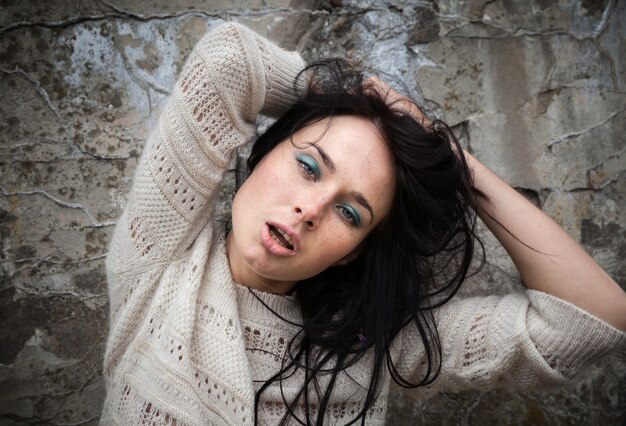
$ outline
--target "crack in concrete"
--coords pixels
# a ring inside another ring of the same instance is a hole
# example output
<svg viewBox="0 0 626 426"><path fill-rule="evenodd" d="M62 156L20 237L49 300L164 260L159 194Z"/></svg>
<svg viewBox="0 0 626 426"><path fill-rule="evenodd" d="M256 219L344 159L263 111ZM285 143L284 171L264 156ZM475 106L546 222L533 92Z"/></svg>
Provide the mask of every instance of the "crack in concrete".
<svg viewBox="0 0 626 426"><path fill-rule="evenodd" d="M64 145L71 146L73 145L69 142L61 140L48 139L44 139L39 141L33 142L26 142L12 145L7 148L11 149L20 148L18 149L26 148L31 148L36 147L40 145Z"/></svg>
<svg viewBox="0 0 626 426"><path fill-rule="evenodd" d="M621 94L625 94L626 92L620 89L619 85L619 81L618 73L616 70L615 60L611 54L612 53L600 45L596 40L595 44L600 54L606 57L608 61L611 75L611 79L613 84L613 92Z"/></svg>
<svg viewBox="0 0 626 426"><path fill-rule="evenodd" d="M113 156L97 154L88 151L82 150L75 142L74 144L79 148L80 152L91 158L86 158L84 159L97 160L128 160L140 157L140 152L133 155L130 154L126 156ZM112 134L108 132L104 129L102 129L103 133L110 137L114 139L125 140L125 139L119 136ZM139 144L139 145L143 145L143 143L138 141L135 139L126 139L126 140L135 142Z"/></svg>
<svg viewBox="0 0 626 426"><path fill-rule="evenodd" d="M133 68L129 63L129 61L122 46L121 47L118 38L113 38L113 44L115 48L120 56L122 60L123 65L131 80L137 84L141 89L143 89L146 95L148 103L148 113L144 120L148 119L152 115L153 111L152 100L151 94L149 88L152 87L149 82L144 80L137 76ZM169 92L164 89L163 93L167 95ZM155 90L159 91L159 90L152 88Z"/></svg>
<svg viewBox="0 0 626 426"><path fill-rule="evenodd" d="M544 194L549 194L553 193L557 194L576 193L586 193L584 192L600 193L604 192L608 187L618 182L622 178L626 176L626 170L617 173L615 178L607 181L603 184L599 186L592 186L574 187L566 189L559 188L555 187L542 187L537 191L541 191L543 195Z"/></svg>
<svg viewBox="0 0 626 426"><path fill-rule="evenodd" d="M10 155L12 161L7 162L0 159L0 164L10 164L11 162L22 161L43 162L51 162L57 159L61 161L67 159L82 158L80 157L72 157L83 153L74 151L58 154L48 160L31 160L27 157L33 154L28 154L24 153L23 149L32 150L43 145L49 145L55 147L59 147L67 149L70 149L76 146L72 142L58 141L50 139L34 142L28 142L7 146L2 149L6 152L4 154L0 154L0 158L6 155L7 157ZM22 159L18 155L22 155L26 158Z"/></svg>
<svg viewBox="0 0 626 426"><path fill-rule="evenodd" d="M615 153L610 155L603 160L596 166L590 169L588 171L592 171L596 170L601 167L608 161L619 157L626 151L626 147L622 148L622 149Z"/></svg>
<svg viewBox="0 0 626 426"><path fill-rule="evenodd" d="M608 27L611 16L615 8L616 0L610 0L603 12L601 20L596 29L592 33L594 45L595 45L601 55L605 56L609 62L611 77L613 84L613 90L619 93L625 93L620 89L618 73L616 69L616 62L610 51L602 46L600 42L600 38L605 32Z"/></svg>
<svg viewBox="0 0 626 426"><path fill-rule="evenodd" d="M519 27L510 30L509 27L504 27L482 19L484 15L484 6L493 2L493 0L485 3L481 12L481 19L473 19L459 15L449 15L437 14L440 20L452 23L461 23L447 31L440 37L463 38L481 40L500 39L522 37L539 37L568 36L578 41L592 40L595 41L605 32L609 25L610 18L615 7L616 0L610 0L607 6L604 10L599 22L593 31L579 35L565 30L555 30L539 31L527 28ZM470 24L481 24L488 28L494 29L504 32L500 35L472 35L460 34L456 35L452 33L460 30Z"/></svg>
<svg viewBox="0 0 626 426"><path fill-rule="evenodd" d="M109 156L97 154L84 150L75 142L73 143L81 153L85 155L90 158L83 158L86 160L90 159L95 160L128 160L139 157L140 155L139 153L134 155L122 156L117 157L115 156ZM81 159L81 157L77 157L77 159Z"/></svg>
<svg viewBox="0 0 626 426"><path fill-rule="evenodd" d="M458 34L452 34L453 31L463 28L464 26L453 28L446 33L442 37L471 39L474 40L500 40L510 38L535 37L569 36L579 41L583 41L589 39L589 37L579 37L569 32L560 30L538 31L527 29L518 29L514 31L506 31L505 33L498 35L480 35ZM480 21L482 23L496 29L505 29L500 27Z"/></svg>
<svg viewBox="0 0 626 426"><path fill-rule="evenodd" d="M78 142L74 140L68 143L73 146L81 153L87 157L74 157L70 159L82 159L89 160L87 159L104 160L126 160L139 157L140 153L134 155L122 156L112 156L102 155L90 152L82 148ZM108 136L117 139L121 139L127 141L138 141L138 139L128 138L125 139L115 135L112 135L104 129L102 131ZM145 117L142 121L146 120L149 117ZM40 162L45 162L45 160L41 160ZM137 142L140 144L142 142Z"/></svg>
<svg viewBox="0 0 626 426"><path fill-rule="evenodd" d="M556 139L552 139L548 144L541 149L537 157L541 156L545 151L551 151L554 146L559 144L565 141L578 137L584 134L592 131L598 128L603 126L609 122L619 114L625 112L624 108L615 111L602 121L582 130L565 134Z"/></svg>
<svg viewBox="0 0 626 426"><path fill-rule="evenodd" d="M150 80L139 77L135 71L134 67L129 63L129 60L125 53L124 49L119 44L118 40L114 37L113 42L116 49L120 55L125 69L129 75L132 81L136 83L145 91L148 98L149 110L148 118L152 113L152 103L150 94L148 88L151 88L157 92L167 96L171 95L168 89L161 87L154 82L150 81Z"/></svg>
<svg viewBox="0 0 626 426"><path fill-rule="evenodd" d="M83 295L76 292L67 290L61 291L49 291L47 290L43 292L39 291L39 289L35 290L31 288L15 285L14 288L18 290L28 297L32 299L43 299L53 297L70 297L75 298L83 302L93 299L105 297L109 297L107 293ZM87 354L80 359L72 360L74 363L78 363L82 361L86 358ZM70 391L71 394L74 391Z"/></svg>
<svg viewBox="0 0 626 426"><path fill-rule="evenodd" d="M52 201L58 205L65 208L81 210L90 219L92 227L97 228L114 225L116 223L112 221L106 222L97 222L87 208L78 203L70 203L59 199L41 189L37 189L30 191L21 191L9 192L5 190L3 186L0 186L3 196L16 196L39 195Z"/></svg>
<svg viewBox="0 0 626 426"><path fill-rule="evenodd" d="M271 15L279 13L306 12L314 14L321 11L317 11L310 9L303 9L297 10L290 8L275 8L251 9L220 9L210 12L202 10L195 10L169 14L144 15L127 11L110 4L104 0L97 0L97 3L103 4L119 15L125 18L130 18L141 21L160 20L176 18L184 16L192 16L221 17L222 15L231 16L260 16Z"/></svg>
<svg viewBox="0 0 626 426"><path fill-rule="evenodd" d="M616 174L615 178L608 180L602 184L598 186L593 186L583 187L577 187L570 189L570 192L579 192L585 190L590 190L596 192L601 192L610 185L616 183L621 177L626 175L626 170L622 170ZM587 178L589 182L589 177L587 177ZM591 169L594 170L596 169Z"/></svg>
<svg viewBox="0 0 626 426"><path fill-rule="evenodd" d="M6 419L10 420L14 422L18 422L26 425L37 424L44 424L52 426L78 426L86 424L100 417L100 415L96 415L91 418L87 420L76 423L53 423L46 419L38 416L34 416L26 417L11 413L0 415L0 419Z"/></svg>
<svg viewBox="0 0 626 426"><path fill-rule="evenodd" d="M90 15L83 15L76 17L55 21L19 21L0 28L0 35L6 32L32 27L53 28L65 28L75 25L87 22L99 22L104 20L117 19L128 19L143 22L174 19L184 17L194 17L219 18L227 20L229 16L245 17L252 16L252 17L290 13L308 13L312 15L328 15L327 11L320 10L304 9L297 10L288 8L279 8L252 10L228 9L220 9L213 11L194 10L175 13L146 15L129 12L111 5L102 0L97 1L115 12ZM387 10L381 8L378 10Z"/></svg>
<svg viewBox="0 0 626 426"><path fill-rule="evenodd" d="M63 153L55 155L46 159L31 159L19 149L18 153L13 152L9 153L10 157L6 160L0 160L0 165L11 165L15 163L27 162L37 164L45 164L70 161L92 161L115 160L128 160L136 158L141 154L115 157L116 156L104 156L91 153L81 150L77 152ZM36 143L34 144L25 144L22 146L33 147L40 145ZM66 143L70 146L76 147L76 143Z"/></svg>
<svg viewBox="0 0 626 426"><path fill-rule="evenodd" d="M446 400L452 405L456 406L457 410L460 415L460 417L464 419L464 411L463 407L460 402L455 399L450 397L448 393L443 392L439 394L441 398Z"/></svg>
<svg viewBox="0 0 626 426"><path fill-rule="evenodd" d="M11 147L11 151L18 147L18 153L12 152L6 154L8 158L5 160L0 159L0 165L11 165L15 163L26 162L37 164L44 164L69 161L99 161L122 160L130 160L140 157L140 153L124 156L110 156L94 154L80 149L74 142L69 142L65 145L76 147L79 151L58 154L47 159L29 159L27 154L22 153L22 147L32 148L47 142L42 142L40 143L26 144ZM116 136L107 133L111 138ZM1 153L0 158L3 156Z"/></svg>
<svg viewBox="0 0 626 426"><path fill-rule="evenodd" d="M82 383L78 389L71 389L65 392L57 392L37 393L18 397L17 401L34 399L38 400L44 397L52 399L57 403L53 415L49 416L45 418L38 416L23 417L13 413L5 413L0 415L0 419L7 418L15 421L18 420L22 421L26 424L33 424L33 420L37 420L38 423L54 426L75 426L89 423L96 419L100 418L100 414L96 414L89 418L75 423L56 423L52 421L59 416L61 409L64 405L66 398L77 392L80 393L87 386L93 383L97 380L97 375L95 372ZM85 361L93 349L90 349L82 358L74 360L63 360L71 362L62 368L67 368Z"/></svg>
<svg viewBox="0 0 626 426"><path fill-rule="evenodd" d="M590 37L596 39L602 35L606 30L608 28L608 24L612 13L614 9L616 4L616 0L610 0L607 5L603 12L602 16L595 30L590 33Z"/></svg>
<svg viewBox="0 0 626 426"><path fill-rule="evenodd" d="M484 392L481 392L477 395L476 399L471 402L463 411L463 425L466 426L471 424L471 416L476 408L477 408L482 401L484 396Z"/></svg>
<svg viewBox="0 0 626 426"><path fill-rule="evenodd" d="M37 267L42 264L63 265L79 265L79 264L92 262L100 260L106 257L107 253L89 257L67 260L56 260L53 258L58 258L58 253L53 253L41 258L36 257L16 259L1 259L0 264L6 263L25 264L31 264L32 267ZM66 254L57 249L61 253L66 256Z"/></svg>
<svg viewBox="0 0 626 426"><path fill-rule="evenodd" d="M24 28L38 27L49 28L64 28L85 22L106 20L110 17L106 15L96 15L94 16L81 16L58 21L21 21L15 22L3 27L0 27L0 35L6 32Z"/></svg>
<svg viewBox="0 0 626 426"><path fill-rule="evenodd" d="M18 163L27 162L37 164L47 164L60 162L79 161L93 161L116 160L129 160L138 157L139 155L123 157L109 157L94 155L87 156L83 151L79 153L73 153L65 155L63 154L54 156L46 160L34 160L26 158L23 158L12 155L10 161L0 161L0 165L11 165Z"/></svg>
<svg viewBox="0 0 626 426"><path fill-rule="evenodd" d="M481 20L485 13L485 8L486 10L487 6L498 1L499 0L487 0L489 1L484 1L486 2L482 4L480 11Z"/></svg>
<svg viewBox="0 0 626 426"><path fill-rule="evenodd" d="M38 94L44 101L49 108L60 121L61 117L57 110L55 109L50 100L46 91L41 87L40 83L23 70L16 65L13 70L8 70L0 67L0 72L7 75L16 75L22 78L30 83L35 89Z"/></svg>

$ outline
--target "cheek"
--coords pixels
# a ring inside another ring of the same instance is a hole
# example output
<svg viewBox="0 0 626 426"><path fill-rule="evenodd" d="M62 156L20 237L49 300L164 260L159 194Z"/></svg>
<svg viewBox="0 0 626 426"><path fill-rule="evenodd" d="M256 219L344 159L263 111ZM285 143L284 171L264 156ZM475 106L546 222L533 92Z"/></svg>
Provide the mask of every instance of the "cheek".
<svg viewBox="0 0 626 426"><path fill-rule="evenodd" d="M241 203L250 206L257 204L263 200L263 198L270 194L270 190L274 188L279 180L265 169L258 166L250 176L246 179L237 192L235 196L235 199L239 198Z"/></svg>
<svg viewBox="0 0 626 426"><path fill-rule="evenodd" d="M353 252L363 240L362 236L351 230L346 228L344 223L338 223L327 227L319 237L318 248L317 252L321 263L327 264L329 266L335 263Z"/></svg>
<svg viewBox="0 0 626 426"><path fill-rule="evenodd" d="M260 198L274 195L281 192L285 192L293 183L295 178L294 172L280 155L280 151L271 157L260 163L255 169L242 186L246 186L250 188L250 192L254 192Z"/></svg>
<svg viewBox="0 0 626 426"><path fill-rule="evenodd" d="M255 218L259 215L266 215L274 211L278 208L283 208L289 205L290 201L293 200L295 191L297 191L295 176L288 176L285 172L281 172L280 164L275 167L269 163L264 163L262 168L260 164L241 186L236 193L233 200L232 211L233 226L244 226L251 220Z"/></svg>
<svg viewBox="0 0 626 426"><path fill-rule="evenodd" d="M248 183L248 181L245 181L235 194L233 201L232 208L232 213L233 219L240 216L245 215L246 212L249 211L251 206L255 204L254 198L253 196L254 192L252 186L252 182Z"/></svg>

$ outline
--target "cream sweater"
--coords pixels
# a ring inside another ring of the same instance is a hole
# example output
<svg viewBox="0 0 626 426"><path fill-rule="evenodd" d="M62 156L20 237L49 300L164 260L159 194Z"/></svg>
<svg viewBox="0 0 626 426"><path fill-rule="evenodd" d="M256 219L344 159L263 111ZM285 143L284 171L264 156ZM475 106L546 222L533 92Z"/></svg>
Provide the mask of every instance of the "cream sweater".
<svg viewBox="0 0 626 426"><path fill-rule="evenodd" d="M293 80L305 64L297 54L286 52L244 27L231 23L218 26L201 40L189 58L140 162L127 206L118 223L107 260L110 300L110 330L104 364L107 393L101 424L139 425L182 424L253 424L255 390L279 369L287 344L299 330L276 317L245 288L232 282L223 236L212 228L212 210L218 186L234 149L252 138L258 113L277 115L293 102ZM593 360L625 342L626 335L575 307L543 293L529 291L521 294L451 301L437 312L438 328L443 347L443 371L434 385L416 391L423 393L466 388L547 386L559 383ZM371 358L367 356L339 377L326 417L328 424L345 424L359 408L365 392ZM393 358L403 376L417 376L424 364L424 354L418 334L408 326L394 342ZM275 424L284 415L280 388L275 385L263 394L258 421L262 424ZM297 323L300 319L299 308L292 297L257 292L258 296L275 311ZM390 378L387 374L381 394L367 416L367 424L384 424ZM299 389L303 377L295 376L282 385L288 399Z"/></svg>

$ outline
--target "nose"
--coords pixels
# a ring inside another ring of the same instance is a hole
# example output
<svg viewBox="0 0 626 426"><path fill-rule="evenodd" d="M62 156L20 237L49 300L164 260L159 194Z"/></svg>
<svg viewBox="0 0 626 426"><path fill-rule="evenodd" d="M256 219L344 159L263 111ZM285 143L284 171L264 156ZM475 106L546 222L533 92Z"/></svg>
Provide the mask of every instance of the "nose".
<svg viewBox="0 0 626 426"><path fill-rule="evenodd" d="M308 229L313 230L320 225L324 212L328 204L328 198L323 195L317 195L298 202L294 205L294 211L303 223L304 222Z"/></svg>

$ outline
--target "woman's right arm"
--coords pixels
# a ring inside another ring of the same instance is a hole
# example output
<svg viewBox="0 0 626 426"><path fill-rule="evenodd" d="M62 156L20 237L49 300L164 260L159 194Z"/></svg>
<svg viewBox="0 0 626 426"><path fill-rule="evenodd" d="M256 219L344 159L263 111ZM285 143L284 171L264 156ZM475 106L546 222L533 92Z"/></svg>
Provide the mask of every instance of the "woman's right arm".
<svg viewBox="0 0 626 426"><path fill-rule="evenodd" d="M222 176L230 161L232 151L254 136L256 114L278 114L294 102L294 80L304 64L298 54L286 52L241 25L226 23L209 32L194 48L148 142L136 171L133 187L124 211L118 222L106 261L110 307L110 331L105 366L115 362L132 339L148 308L152 305L163 273L177 258L184 254L203 229L211 230L214 201ZM184 287L191 284L185 281L180 283L180 290L192 298L194 289Z"/></svg>
<svg viewBox="0 0 626 426"><path fill-rule="evenodd" d="M107 260L108 272L115 274L139 270L169 261L190 245L197 235L211 220L214 196L235 148L250 140L254 134L256 117L260 113L277 115L294 102L294 78L305 65L299 55L285 51L241 25L225 23L210 31L196 46L187 61L156 128L150 137L135 175L134 184L124 212L118 223Z"/></svg>

